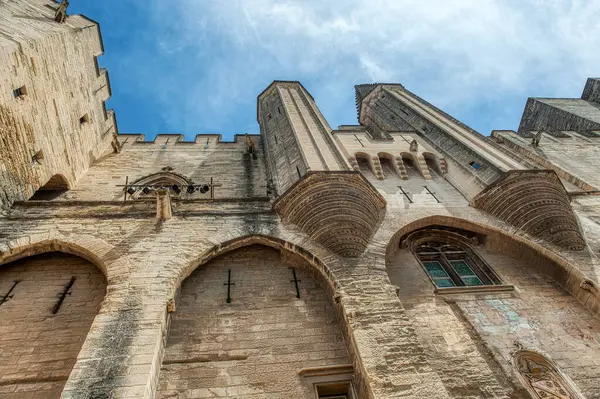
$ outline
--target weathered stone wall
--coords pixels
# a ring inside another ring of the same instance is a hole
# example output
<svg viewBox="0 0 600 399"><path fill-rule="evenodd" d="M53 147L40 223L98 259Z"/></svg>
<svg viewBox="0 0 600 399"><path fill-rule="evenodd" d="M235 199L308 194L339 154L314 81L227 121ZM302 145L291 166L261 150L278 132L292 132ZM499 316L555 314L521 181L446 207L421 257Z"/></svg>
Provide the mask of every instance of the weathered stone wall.
<svg viewBox="0 0 600 399"><path fill-rule="evenodd" d="M213 396L254 399L313 398L314 393L298 373L302 368L348 364L349 360L340 325L336 320L331 301L324 288L309 274L308 265L286 263L277 251L269 247L254 246L236 250L202 265L185 280L176 299L176 311L172 316L160 378L159 397L197 398ZM228 273L231 269L231 302L226 304ZM297 298L291 267L295 267L301 298Z"/></svg>
<svg viewBox="0 0 600 399"><path fill-rule="evenodd" d="M581 97L582 99L593 102L600 103L600 78L588 78Z"/></svg>
<svg viewBox="0 0 600 399"><path fill-rule="evenodd" d="M504 171L515 168L519 169L523 167L509 155L496 148L483 136L398 85L383 85L372 91L363 101L359 120L365 125L367 119L376 121L381 129L388 130L388 135L392 131L411 131L417 134L432 147L443 155L450 162L482 187L495 181ZM480 166L476 169L471 166L472 161Z"/></svg>
<svg viewBox="0 0 600 399"><path fill-rule="evenodd" d="M499 140L503 146L524 158L536 164L539 168L548 169L554 169L565 182L567 190L573 192L600 189L600 177L590 171L600 166L600 152L598 148L600 137L587 137L574 131L560 131L561 137L557 137L550 134L543 133L538 145L534 148L531 144L531 137L526 138L511 131L494 131L492 136Z"/></svg>
<svg viewBox="0 0 600 399"><path fill-rule="evenodd" d="M58 253L47 253L6 264L0 270L0 299L11 293L0 306L0 398L59 398L61 393L105 294L106 284L104 276L96 266L81 258ZM73 276L75 280L57 311L52 313Z"/></svg>
<svg viewBox="0 0 600 399"><path fill-rule="evenodd" d="M308 171L330 171L349 170L348 164L330 133L331 128L320 112L309 93L297 82L283 82L275 81L258 97L258 121L261 127L261 136L266 137L265 148L269 154L268 163L270 172L278 193L282 193Z"/></svg>
<svg viewBox="0 0 600 399"><path fill-rule="evenodd" d="M371 159L372 176L357 165L388 204L365 250L345 259L279 218L266 191L270 177L279 196L309 171L351 171L349 159L359 145L349 133L340 133L338 142L308 92L298 82L276 82L259 97L258 116L262 137L253 136L255 154L249 154L245 137L225 144L215 135L199 136L190 144L177 135L160 135L151 143L136 135L119 135L118 153L105 152L115 131L112 113L104 113L104 102L110 93L107 76L93 62L102 51L97 25L82 17L69 17L65 26L52 22L54 3L40 0L1 3L1 88L1 183L7 188L1 203L27 199L56 173L64 175L71 189L51 201L15 202L0 218L0 265L15 261L14 267L0 268L0 289L7 290L14 272L26 276L11 299L0 306L0 314L9 310L0 356L7 355L0 386L8 396L19 388L7 377L46 379L44 397L57 396L64 384L63 398L128 398L181 396L279 397L310 396L296 373L304 366L353 363L354 385L360 399L480 397L522 397L523 390L509 359L516 345L546 353L587 397L599 396L597 367L600 302L600 221L593 189L572 201L588 245L580 252L563 251L468 205L472 195L508 170L534 168L536 160L521 156L483 137L401 87L375 88L377 113L363 107L378 129L413 127L407 136L419 138L413 170L408 168L405 176L384 170L381 159ZM512 293L437 295L413 256L398 250L405 235L425 226L459 227L487 237L481 254L507 282L516 286ZM166 171L198 184L215 178L215 200L200 196L175 198L171 220L157 220L154 199L124 201L123 184ZM78 276L72 291L56 316L44 317L47 307L71 276ZM401 155L411 144L391 131L391 153ZM297 265L302 298L296 299L289 265ZM225 303L226 270L233 272L232 304ZM65 361L46 363L49 349L69 354ZM384 143L368 141L367 156L378 157ZM32 165L31 156L39 149L45 153L40 165ZM100 269L107 278L106 295L95 318L104 287ZM14 98L12 89L26 85L24 98ZM81 258L45 255L58 250ZM175 313L168 313L171 298L176 297ZM426 163L426 150L439 162ZM468 164L473 160L483 167L477 172ZM328 190L306 189L318 197ZM20 341L32 340L23 354ZM90 121L80 124L80 118L87 113ZM256 250L256 244L274 248ZM367 139L362 128L356 135Z"/></svg>
<svg viewBox="0 0 600 399"><path fill-rule="evenodd" d="M93 161L109 148L116 126L112 111L106 111L104 103L111 95L107 71L98 68L96 59L103 51L99 28L96 23L82 16L70 16L64 24L53 22L54 10L58 5L54 1L32 0L2 2L0 10L0 117L0 208L5 208L16 200L26 200L55 174L62 174L72 186L83 175ZM32 162L33 156L42 150L44 156L38 162ZM16 98L12 90L24 88L22 96ZM79 121L86 114L89 120L83 124Z"/></svg>
<svg viewBox="0 0 600 399"><path fill-rule="evenodd" d="M568 375L588 398L600 396L600 379L598 375L598 366L593 362L600 352L600 345L592 338L600 332L600 319L586 317L588 311L546 274L539 271L545 268L544 264L533 265L516 257L505 247L506 252L497 252L500 247L496 244L494 250L487 250L482 245L476 248L477 252L498 274L504 282L516 286L513 293L499 293L435 295L433 285L413 254L404 248L389 261L387 266L391 282L399 287L399 296L411 318L434 366L438 371L449 393L455 398L498 397L522 397L523 390L512 369L512 355L520 345L545 353Z"/></svg>
<svg viewBox="0 0 600 399"><path fill-rule="evenodd" d="M215 188L215 198L234 198L263 197L267 195L265 165L260 135L251 135L255 150L254 155L249 154L244 136L236 136L235 142L221 142L218 135L197 135L195 142L182 142L179 135L158 135L154 141L144 141L141 135L118 135L123 149L118 153L113 153L96 162L72 189L54 200L61 201L73 200L82 201L122 201L125 193L125 184L127 176L130 184L142 178L166 169L184 177L197 184L210 182L211 176L220 186ZM210 193L196 194L184 198L207 199Z"/></svg>
<svg viewBox="0 0 600 399"><path fill-rule="evenodd" d="M579 99L528 98L518 130L520 134L531 131L538 131L548 129L571 131L576 131L584 135L597 138L598 134L589 131L600 131L600 108L598 104Z"/></svg>

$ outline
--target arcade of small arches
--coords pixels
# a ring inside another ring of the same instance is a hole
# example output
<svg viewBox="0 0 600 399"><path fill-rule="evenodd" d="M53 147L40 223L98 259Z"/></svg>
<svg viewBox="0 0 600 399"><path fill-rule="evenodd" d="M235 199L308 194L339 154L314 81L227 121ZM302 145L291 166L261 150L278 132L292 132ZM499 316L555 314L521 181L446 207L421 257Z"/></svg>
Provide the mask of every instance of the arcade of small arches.
<svg viewBox="0 0 600 399"><path fill-rule="evenodd" d="M203 252L202 256L187 263L173 283L174 302L165 307L165 314L170 313L170 326L159 384L159 393L178 389L176 384L165 384L166 378L193 378L186 370L193 363L204 364L216 360L235 364L259 359L260 347L220 351L215 359L208 349L196 343L197 335L190 336L186 324L191 316L215 326L223 315L218 310L224 306L232 307L227 323L235 323L235 316L259 320L258 314L244 310L258 297L254 310L260 311L258 304L286 300L290 307L283 306L273 314L274 320L289 317L297 319L284 312L295 311L294 301L317 300L314 308L305 303L310 314L312 329L330 326L321 333L334 341L323 341L323 346L332 345L339 354L333 365L317 362L317 367L323 367L320 373L345 376L343 380L319 381L321 388L307 386L311 382L300 375L311 374L311 361L295 363L293 369L280 371L296 374L298 368L304 371L295 377L298 384L290 388L299 394L309 392L334 392L322 386L341 387L341 394L368 395L369 387L366 370L360 370L360 352L347 325L341 296L343 292L330 268L307 249L276 237L254 235L230 240ZM110 277L110 265L101 260L112 250L108 244L89 238L77 244L56 240L20 240L10 243L7 251L0 247L0 295L0 323L13 322L8 315L22 314L25 307L34 316L20 320L24 323L33 323L20 331L36 328L41 332L39 344L45 348L43 365L36 366L26 379L6 379L0 386L27 386L33 389L46 388L48 398L59 397L83 343L106 294L107 281ZM446 217L431 217L414 222L398 230L389 242L387 259L402 247L411 249L435 285L437 276L426 267L429 257L436 257L451 281L456 285L478 279L482 286L502 283L492 267L481 260L472 246L485 242L500 251L507 242L530 252L529 259L538 256L554 268L546 273L560 279L559 269L569 266L522 239L511 237L506 233L467 221ZM514 364L528 390L535 394L539 381L547 385L550 380L563 399L579 399L570 381L543 355L519 352ZM1 364L10 365L19 352L2 344ZM452 261L461 261L467 264L472 274L460 273ZM250 329L244 332L246 341L261 340ZM303 325L298 325L286 345L292 345ZM43 290L36 289L41 281L49 278L53 281ZM35 295L39 296L35 308L25 306ZM63 344L73 340L80 343L66 349ZM198 286L203 284L204 297L197 297ZM353 379L337 370L354 371ZM50 267L56 260L69 267ZM44 330L52 340L52 345L44 341ZM38 356L29 356L29 364L36 364ZM19 343L23 337L9 336ZM60 361L61 367L51 365L53 361ZM256 280L266 285L245 283ZM178 319L178 311L187 316ZM565 287L567 281L556 281ZM48 306L38 306L41 300ZM79 327L71 333L76 322ZM233 287L234 292L224 293ZM305 340L315 340L310 335ZM45 325L50 320L52 327Z"/></svg>
<svg viewBox="0 0 600 399"><path fill-rule="evenodd" d="M414 151L397 154L393 154L388 152L379 152L376 154L360 151L349 157L349 161L353 169L364 173L368 171L378 180L384 180L388 178L395 178L403 180L407 180L410 178L419 177L427 180L431 180L435 174L441 176L447 173L447 164L444 158L442 158L430 152L422 152Z"/></svg>

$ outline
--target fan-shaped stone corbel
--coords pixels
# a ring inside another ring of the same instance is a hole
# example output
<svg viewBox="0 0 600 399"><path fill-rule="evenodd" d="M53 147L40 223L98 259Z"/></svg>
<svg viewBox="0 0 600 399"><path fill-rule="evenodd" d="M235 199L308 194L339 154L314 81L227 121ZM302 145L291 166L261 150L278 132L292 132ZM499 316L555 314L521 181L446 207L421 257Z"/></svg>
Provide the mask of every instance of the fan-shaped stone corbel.
<svg viewBox="0 0 600 399"><path fill-rule="evenodd" d="M311 172L305 175L274 202L274 209L285 222L295 224L312 238L333 252L346 257L357 257L364 252L370 239L375 232L381 219L386 203L384 199L372 186L361 173L353 171L342 171L338 172Z"/></svg>
<svg viewBox="0 0 600 399"><path fill-rule="evenodd" d="M473 206L493 215L506 222L534 236L554 245L571 250L582 250L585 246L585 242L575 215L570 205L570 199L556 172L549 170L515 170L504 173L505 175L476 196L472 201Z"/></svg>

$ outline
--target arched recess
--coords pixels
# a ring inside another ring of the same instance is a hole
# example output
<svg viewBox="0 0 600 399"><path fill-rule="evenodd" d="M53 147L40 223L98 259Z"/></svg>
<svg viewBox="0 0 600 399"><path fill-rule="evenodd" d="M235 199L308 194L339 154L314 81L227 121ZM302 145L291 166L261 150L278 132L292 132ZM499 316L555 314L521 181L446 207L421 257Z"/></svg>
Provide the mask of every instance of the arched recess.
<svg viewBox="0 0 600 399"><path fill-rule="evenodd" d="M600 321L586 310L584 306L593 311L595 283L589 290L582 286L591 282L566 261L526 238L511 234L497 227L454 217L437 215L417 220L401 228L390 240L386 256L386 269L392 284L396 285L398 294L421 342L426 355L452 398L485 396L483 390L505 397L528 397L523 386L513 373L507 372L514 347L522 342L538 347L560 359L565 370L586 394L597 390L597 384L585 375L571 371L594 366L600 353L600 346L597 342L583 341L581 336L594 336L600 332ZM452 238L476 252L477 256L501 279L500 283L452 288L445 292L439 289L420 263L420 254L410 250L428 241L431 236L438 242L443 241L435 237L440 232L448 235L447 244L452 244ZM563 355L568 347L570 353L578 353L577 359ZM480 380L486 380L484 389ZM476 373L478 378L470 378Z"/></svg>
<svg viewBox="0 0 600 399"><path fill-rule="evenodd" d="M14 242L11 250L0 252L0 328L0 373L3 377L0 383L1 392L17 392L25 397L59 398L106 293L105 266L99 257L83 247L53 240L44 240L19 246Z"/></svg>
<svg viewBox="0 0 600 399"><path fill-rule="evenodd" d="M562 373L556 365L544 356L537 352L528 350L520 350L513 355L513 364L521 382L526 388L530 394L535 399L582 399L582 396L577 392L569 378Z"/></svg>
<svg viewBox="0 0 600 399"><path fill-rule="evenodd" d="M420 170L420 166L417 160L414 155L406 152L401 153L401 158L405 169L409 178L418 176L423 177L422 171Z"/></svg>
<svg viewBox="0 0 600 399"><path fill-rule="evenodd" d="M422 228L432 226L442 226L463 229L486 237L484 245L489 250L517 255L532 268L537 270L548 276L574 296L577 300L594 313L600 313L600 291L596 283L562 257L523 236L516 235L493 226L450 216L436 215L417 220L408 224L397 231L389 241L386 251L386 259L390 259L402 244L402 240L410 233Z"/></svg>
<svg viewBox="0 0 600 399"><path fill-rule="evenodd" d="M378 156L383 169L387 169L387 174L395 174L399 178L407 181L408 177L401 157L395 157L389 153L385 152L379 152Z"/></svg>
<svg viewBox="0 0 600 399"><path fill-rule="evenodd" d="M348 368L349 364L357 368L353 338L348 336L348 330L332 273L320 260L307 250L281 239L262 235L254 235L234 239L213 247L184 269L178 281L182 283L175 296L175 312L170 315L170 325L159 382L158 396L175 395L187 389L235 392L241 397L253 394L265 396L287 394L291 397L309 397L310 383L302 378L303 370L319 369L325 374ZM368 388L364 382L355 378L354 384L359 390ZM218 376L237 375L236 381ZM201 380L197 380L196 375L207 375ZM298 292L294 281L298 280Z"/></svg>
<svg viewBox="0 0 600 399"><path fill-rule="evenodd" d="M362 174L369 177L369 170L372 175L370 176L380 180L384 178L381 172L381 168L380 165L378 170L377 166L374 161L374 157L366 153L362 152L355 153L355 158L357 161L360 170ZM379 164L379 162L376 163Z"/></svg>
<svg viewBox="0 0 600 399"><path fill-rule="evenodd" d="M31 200L50 200L54 199L58 197L70 189L69 183L65 176L61 174L55 174L42 186L38 189L30 199Z"/></svg>
<svg viewBox="0 0 600 399"><path fill-rule="evenodd" d="M435 154L428 152L423 152L422 155L426 162L426 164L429 170L434 172L441 177L444 173L444 171L441 163L439 159ZM433 173L429 173L432 174L433 176Z"/></svg>

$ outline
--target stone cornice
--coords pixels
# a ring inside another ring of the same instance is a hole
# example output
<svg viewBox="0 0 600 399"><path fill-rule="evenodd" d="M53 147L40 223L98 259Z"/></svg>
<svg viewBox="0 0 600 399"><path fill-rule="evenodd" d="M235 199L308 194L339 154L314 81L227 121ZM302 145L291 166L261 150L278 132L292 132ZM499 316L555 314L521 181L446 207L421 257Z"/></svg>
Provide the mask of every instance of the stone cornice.
<svg viewBox="0 0 600 399"><path fill-rule="evenodd" d="M575 215L570 205L570 199L557 174L551 170L507 171L504 176L477 195L472 201L473 206L495 216L535 237L557 246L571 250L581 250L585 248L585 242Z"/></svg>
<svg viewBox="0 0 600 399"><path fill-rule="evenodd" d="M307 174L288 189L282 196L275 201L273 207L283 220L297 226L318 242L333 252L346 257L357 257L365 250L371 237L377 228L381 219L382 212L386 205L385 200L360 173L351 171L339 172L311 172Z"/></svg>

